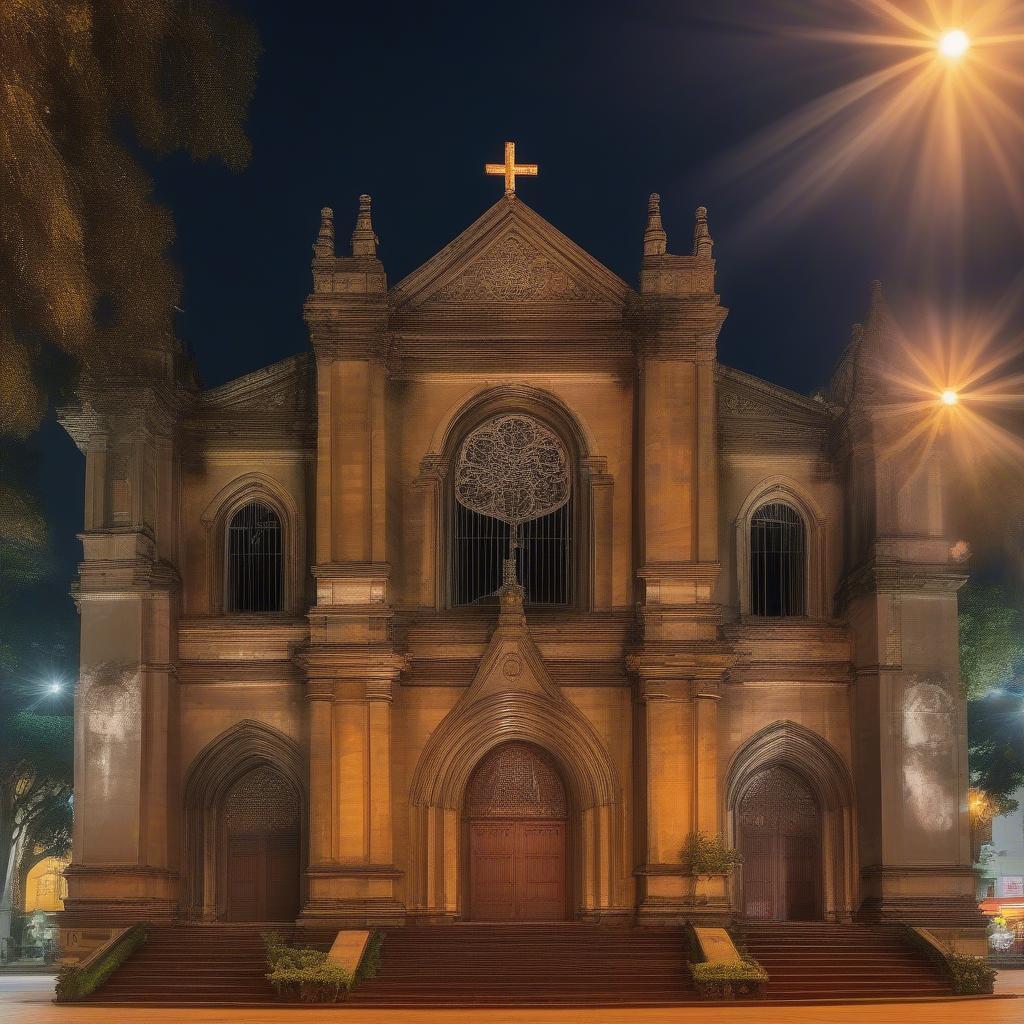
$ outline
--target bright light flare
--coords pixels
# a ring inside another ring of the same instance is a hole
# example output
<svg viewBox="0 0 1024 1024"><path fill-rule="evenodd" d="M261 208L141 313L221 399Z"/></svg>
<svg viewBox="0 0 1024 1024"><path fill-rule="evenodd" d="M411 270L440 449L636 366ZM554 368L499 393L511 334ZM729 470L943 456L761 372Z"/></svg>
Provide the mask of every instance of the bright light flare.
<svg viewBox="0 0 1024 1024"><path fill-rule="evenodd" d="M61 683L57 681L53 681L48 685L47 689L49 693L55 695L61 693L63 689L63 687Z"/></svg>
<svg viewBox="0 0 1024 1024"><path fill-rule="evenodd" d="M888 313L884 363L880 369L885 381L885 396L875 408L887 425L884 444L887 455L897 457L907 478L937 461L952 491L950 500L951 530L969 522L987 553L1019 560L1024 571L1024 546L1017 543L1015 531L1007 530L1008 518L1024 512L1016 496L1024 494L1024 436L1021 429L1021 413L1024 409L1024 376L1021 357L1024 341L1019 325L1024 286L1024 277L1018 286L980 315L971 315L952 309L941 311L931 306L911 312L905 307L898 316Z"/></svg>
<svg viewBox="0 0 1024 1024"><path fill-rule="evenodd" d="M853 0L808 5L798 24L781 24L780 5L766 4L748 25L768 36L792 40L802 49L787 56L789 62L813 62L835 53L835 66L858 69L834 88L811 99L729 155L716 171L737 181L757 176L761 198L751 217L750 234L807 212L842 184L869 172L878 198L909 217L907 241L963 234L969 198L990 206L1002 198L1024 222L1024 181L1019 172L1024 156L1024 6L1018 0Z"/></svg>
<svg viewBox="0 0 1024 1024"><path fill-rule="evenodd" d="M965 55L971 45L969 36L961 29L954 29L943 34L940 39L938 48L940 53L948 59L956 61Z"/></svg>

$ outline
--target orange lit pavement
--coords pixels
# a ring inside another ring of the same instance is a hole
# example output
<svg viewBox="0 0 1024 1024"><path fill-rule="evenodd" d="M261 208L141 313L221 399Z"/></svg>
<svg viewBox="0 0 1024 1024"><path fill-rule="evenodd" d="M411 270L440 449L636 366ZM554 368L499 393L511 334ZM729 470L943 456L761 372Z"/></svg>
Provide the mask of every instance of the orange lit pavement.
<svg viewBox="0 0 1024 1024"><path fill-rule="evenodd" d="M978 1001L788 1007L710 1007L669 1009L541 1010L450 1010L418 1011L402 1010L290 1009L228 1010L79 1007L56 1006L49 1002L51 978L0 976L0 1019L5 1024L193 1024L272 1024L326 1024L330 1021L343 1021L347 1024L583 1024L701 1024L747 1024L755 1020L760 1024L964 1024L1019 1024L1024 1018L1024 1001L1014 998ZM1024 994L1024 970L1001 973L997 992Z"/></svg>

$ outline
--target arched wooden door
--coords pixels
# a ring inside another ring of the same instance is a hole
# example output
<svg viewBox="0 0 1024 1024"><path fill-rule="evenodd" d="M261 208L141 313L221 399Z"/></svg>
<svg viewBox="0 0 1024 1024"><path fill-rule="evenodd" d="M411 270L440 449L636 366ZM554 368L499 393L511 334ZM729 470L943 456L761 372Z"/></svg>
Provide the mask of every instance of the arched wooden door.
<svg viewBox="0 0 1024 1024"><path fill-rule="evenodd" d="M300 858L299 805L296 795L288 784L278 773L266 766L252 770L237 781L225 797L223 808L225 918L229 921L275 922L294 921L299 911Z"/></svg>
<svg viewBox="0 0 1024 1024"><path fill-rule="evenodd" d="M469 783L465 803L467 886L467 918L482 921L530 921L563 920L566 916L567 803L565 789L556 767L542 751L526 743L513 742L500 746L487 755L475 771Z"/></svg>
<svg viewBox="0 0 1024 1024"><path fill-rule="evenodd" d="M742 882L744 912L748 917L774 920L816 920L821 918L821 839L820 810L813 792L797 774L784 767L772 767L756 776L738 803L739 846L743 857Z"/></svg>

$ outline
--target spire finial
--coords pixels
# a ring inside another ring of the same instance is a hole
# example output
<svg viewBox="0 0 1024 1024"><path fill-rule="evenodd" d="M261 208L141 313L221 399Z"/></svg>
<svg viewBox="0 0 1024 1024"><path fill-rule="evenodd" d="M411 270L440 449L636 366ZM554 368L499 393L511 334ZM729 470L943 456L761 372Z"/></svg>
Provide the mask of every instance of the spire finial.
<svg viewBox="0 0 1024 1024"><path fill-rule="evenodd" d="M644 234L643 251L644 256L665 254L667 250L667 236L663 226L660 207L660 194L652 193L649 197L647 223Z"/></svg>
<svg viewBox="0 0 1024 1024"><path fill-rule="evenodd" d="M371 196L364 194L359 196L359 208L356 225L351 238L353 256L376 256L378 239L373 229L371 217Z"/></svg>
<svg viewBox="0 0 1024 1024"><path fill-rule="evenodd" d="M702 258L708 259L712 258L713 242L708 225L708 212L706 207L700 205L695 212L693 255Z"/></svg>
<svg viewBox="0 0 1024 1024"><path fill-rule="evenodd" d="M313 247L315 259L320 260L331 259L335 258L335 238L333 218L333 211L329 206L321 209L321 222L317 238Z"/></svg>

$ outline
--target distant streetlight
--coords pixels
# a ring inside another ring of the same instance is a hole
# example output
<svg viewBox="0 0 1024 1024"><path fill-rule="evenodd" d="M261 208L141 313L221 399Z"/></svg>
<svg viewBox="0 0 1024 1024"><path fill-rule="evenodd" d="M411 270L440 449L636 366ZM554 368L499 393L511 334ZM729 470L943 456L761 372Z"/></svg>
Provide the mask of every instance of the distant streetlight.
<svg viewBox="0 0 1024 1024"><path fill-rule="evenodd" d="M962 58L970 47L970 40L967 34L961 29L955 29L947 32L941 36L938 46L939 51L943 56L952 61L957 61Z"/></svg>
<svg viewBox="0 0 1024 1024"><path fill-rule="evenodd" d="M63 689L63 687L61 683L57 681L53 681L47 686L48 693L55 695L61 693Z"/></svg>

